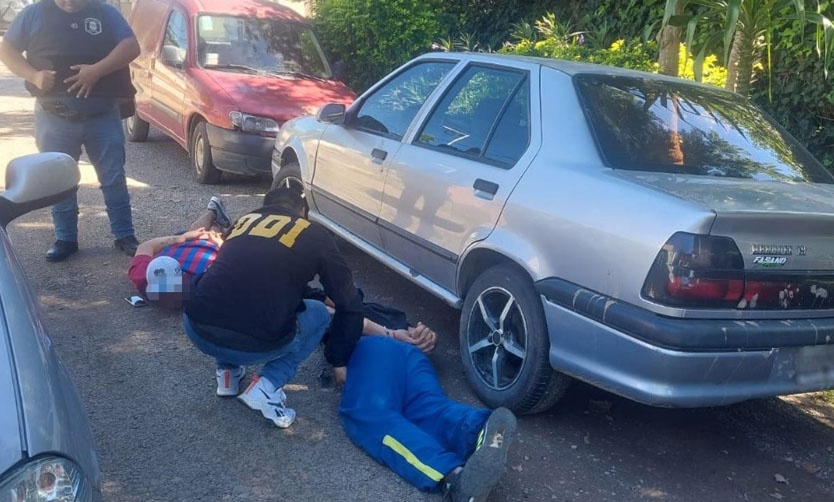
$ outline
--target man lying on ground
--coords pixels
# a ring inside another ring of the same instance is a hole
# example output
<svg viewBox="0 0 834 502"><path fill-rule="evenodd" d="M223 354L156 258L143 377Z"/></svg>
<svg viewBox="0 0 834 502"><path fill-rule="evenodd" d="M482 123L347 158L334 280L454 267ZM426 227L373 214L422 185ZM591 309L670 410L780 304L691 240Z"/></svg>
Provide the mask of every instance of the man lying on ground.
<svg viewBox="0 0 834 502"><path fill-rule="evenodd" d="M231 225L231 221L222 198L213 195L208 203L207 208L189 227L188 231L180 234L154 238L139 244L129 267L128 274L130 280L142 296L165 307L180 308L183 298L183 291L188 289L192 277L203 273L214 260L223 242L223 234Z"/></svg>
<svg viewBox="0 0 834 502"><path fill-rule="evenodd" d="M454 502L485 499L498 482L505 469L507 452L516 428L516 419L509 410L501 407L491 412L451 400L443 393L431 362L417 347L380 336L362 337L351 355L347 368L347 379L342 392L339 414L346 433L351 440L377 461L387 466L411 484L424 491L443 491Z"/></svg>

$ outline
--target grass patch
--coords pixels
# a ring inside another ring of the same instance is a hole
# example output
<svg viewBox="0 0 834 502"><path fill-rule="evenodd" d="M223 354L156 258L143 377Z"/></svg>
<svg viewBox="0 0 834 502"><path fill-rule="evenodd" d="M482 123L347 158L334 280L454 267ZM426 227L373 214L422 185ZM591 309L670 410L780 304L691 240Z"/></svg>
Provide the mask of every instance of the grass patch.
<svg viewBox="0 0 834 502"><path fill-rule="evenodd" d="M834 405L834 390L825 390L827 391L823 391L819 394L821 394L822 400L830 404Z"/></svg>

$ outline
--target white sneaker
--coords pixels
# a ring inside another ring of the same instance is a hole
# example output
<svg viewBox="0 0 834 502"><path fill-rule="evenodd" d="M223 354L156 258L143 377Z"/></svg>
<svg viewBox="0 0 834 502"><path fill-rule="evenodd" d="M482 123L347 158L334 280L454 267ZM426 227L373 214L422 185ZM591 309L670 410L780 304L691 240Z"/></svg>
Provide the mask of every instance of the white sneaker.
<svg viewBox="0 0 834 502"><path fill-rule="evenodd" d="M264 417L270 420L279 428L287 428L292 424L296 416L295 410L286 407L286 396L284 392L281 388L270 391L272 387L268 380L260 376L256 376L245 391L237 398L249 407L254 410L260 411Z"/></svg>
<svg viewBox="0 0 834 502"><path fill-rule="evenodd" d="M237 396L239 393L239 384L245 373L245 366L240 366L235 369L216 369L216 376L217 384L216 395L223 397Z"/></svg>

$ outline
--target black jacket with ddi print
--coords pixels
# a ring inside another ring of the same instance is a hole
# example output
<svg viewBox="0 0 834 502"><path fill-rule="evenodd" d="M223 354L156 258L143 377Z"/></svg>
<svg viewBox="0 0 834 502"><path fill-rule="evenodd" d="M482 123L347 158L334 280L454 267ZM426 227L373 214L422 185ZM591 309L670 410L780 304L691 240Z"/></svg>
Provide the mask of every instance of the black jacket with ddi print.
<svg viewBox="0 0 834 502"><path fill-rule="evenodd" d="M212 343L232 349L254 352L268 351L283 346L294 336L296 328L296 312L303 308L302 300L308 283L318 274L326 293L335 302L336 310L325 350L326 359L334 366L345 366L362 332L363 316L361 299L353 282L352 275L333 238L325 228L277 207L264 207L241 217L228 235L211 267L196 280L191 299L184 310L190 319L200 324L224 329L212 331Z"/></svg>

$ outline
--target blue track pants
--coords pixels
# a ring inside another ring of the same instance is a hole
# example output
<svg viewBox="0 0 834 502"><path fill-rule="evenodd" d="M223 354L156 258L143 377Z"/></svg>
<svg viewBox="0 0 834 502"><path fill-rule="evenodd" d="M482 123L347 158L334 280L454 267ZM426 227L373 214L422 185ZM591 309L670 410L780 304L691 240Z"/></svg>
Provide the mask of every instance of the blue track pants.
<svg viewBox="0 0 834 502"><path fill-rule="evenodd" d="M355 349L348 364L347 381L343 389L339 412L347 436L374 459L387 466L417 488L427 491L437 491L440 487L440 481L456 467L462 466L474 450L478 436L491 412L453 401L444 395L430 360L413 346L382 336L368 336L362 338Z"/></svg>

